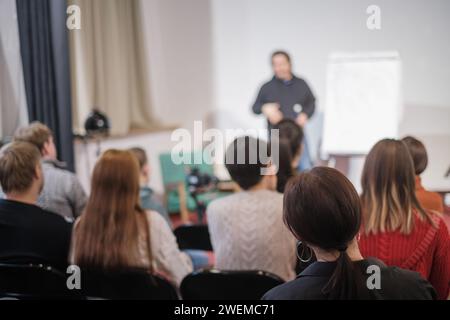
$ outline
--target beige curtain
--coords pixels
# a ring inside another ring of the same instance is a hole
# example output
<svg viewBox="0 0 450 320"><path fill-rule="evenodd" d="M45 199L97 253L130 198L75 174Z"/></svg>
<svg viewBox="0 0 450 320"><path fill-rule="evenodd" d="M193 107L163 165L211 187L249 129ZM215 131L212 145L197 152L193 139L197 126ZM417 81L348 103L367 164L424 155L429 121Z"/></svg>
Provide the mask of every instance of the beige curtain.
<svg viewBox="0 0 450 320"><path fill-rule="evenodd" d="M78 5L81 10L81 30L73 30L69 32L71 60L72 94L74 129L79 132L83 132L84 121L88 113L94 108L106 113L110 119L111 125L111 135L123 135L135 128L155 128L156 124L151 113L151 102L147 68L148 54L145 49L144 40L141 27L142 19L140 7L140 1L131 0L69 0L68 3Z"/></svg>
<svg viewBox="0 0 450 320"><path fill-rule="evenodd" d="M19 126L26 124L28 120L27 103L23 75L19 35L17 20L16 0L0 0L0 140L8 140Z"/></svg>

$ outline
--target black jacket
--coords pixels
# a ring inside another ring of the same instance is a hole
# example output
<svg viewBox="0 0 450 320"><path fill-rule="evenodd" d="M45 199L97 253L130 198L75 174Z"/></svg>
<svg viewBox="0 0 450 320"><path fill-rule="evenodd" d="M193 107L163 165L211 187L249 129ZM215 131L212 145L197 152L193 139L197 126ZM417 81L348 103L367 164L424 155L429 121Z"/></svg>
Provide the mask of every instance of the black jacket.
<svg viewBox="0 0 450 320"><path fill-rule="evenodd" d="M389 267L377 259L370 258L363 260L354 262L355 269L361 273L364 289L358 299L371 300L427 300L436 299L436 294L432 286L417 273L412 271L402 269L395 267ZM263 298L265 300L325 300L329 297L321 291L328 282L336 266L336 262L315 262L308 267L294 280L276 287L266 293ZM367 280L374 272L368 273L368 266L375 265L379 267L380 273L380 289L368 289L367 285Z"/></svg>
<svg viewBox="0 0 450 320"><path fill-rule="evenodd" d="M280 109L285 118L295 119L301 111L311 117L315 110L315 98L309 86L303 79L294 76L291 80L287 82L274 77L268 82L263 85L260 90L253 106L253 112L257 114L262 114L262 106L267 103L277 103L280 105Z"/></svg>
<svg viewBox="0 0 450 320"><path fill-rule="evenodd" d="M0 199L0 263L38 263L50 265L64 271L68 264L68 259L71 237L72 225L59 215L46 211L37 206L9 200Z"/></svg>

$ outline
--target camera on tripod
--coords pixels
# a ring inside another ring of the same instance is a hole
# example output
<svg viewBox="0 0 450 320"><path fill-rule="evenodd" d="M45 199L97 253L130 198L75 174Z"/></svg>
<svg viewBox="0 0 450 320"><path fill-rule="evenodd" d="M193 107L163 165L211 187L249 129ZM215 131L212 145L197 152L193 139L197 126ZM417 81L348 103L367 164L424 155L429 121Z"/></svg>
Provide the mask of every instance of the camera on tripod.
<svg viewBox="0 0 450 320"><path fill-rule="evenodd" d="M209 191L217 188L217 186L219 179L211 174L205 173L200 172L199 168L195 167L190 167L189 171L186 175L186 183L188 191L190 195L194 200L197 208L198 220L202 222L206 209L206 204L199 199L198 195Z"/></svg>

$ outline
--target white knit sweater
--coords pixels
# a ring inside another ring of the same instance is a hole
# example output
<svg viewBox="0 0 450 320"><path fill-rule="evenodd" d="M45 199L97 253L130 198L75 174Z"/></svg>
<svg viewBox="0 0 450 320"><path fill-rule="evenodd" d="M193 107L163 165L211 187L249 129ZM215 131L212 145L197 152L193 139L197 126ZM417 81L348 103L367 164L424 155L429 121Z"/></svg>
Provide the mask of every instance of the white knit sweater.
<svg viewBox="0 0 450 320"><path fill-rule="evenodd" d="M296 240L284 224L282 217L283 196L277 192L266 190L244 191L213 201L207 208L208 225L216 260L216 268L224 270L260 270L272 272L285 280L295 279L296 251Z"/></svg>

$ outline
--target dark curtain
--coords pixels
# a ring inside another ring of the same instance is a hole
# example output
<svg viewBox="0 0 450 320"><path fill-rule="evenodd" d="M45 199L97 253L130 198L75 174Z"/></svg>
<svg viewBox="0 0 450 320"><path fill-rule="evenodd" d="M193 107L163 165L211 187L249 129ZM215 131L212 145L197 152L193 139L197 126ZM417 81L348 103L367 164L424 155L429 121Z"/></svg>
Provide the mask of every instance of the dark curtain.
<svg viewBox="0 0 450 320"><path fill-rule="evenodd" d="M73 171L74 163L70 87L70 73L66 19L66 0L16 0L24 78L29 117L30 121L41 121L51 128L54 134L59 159L67 163L68 169Z"/></svg>

